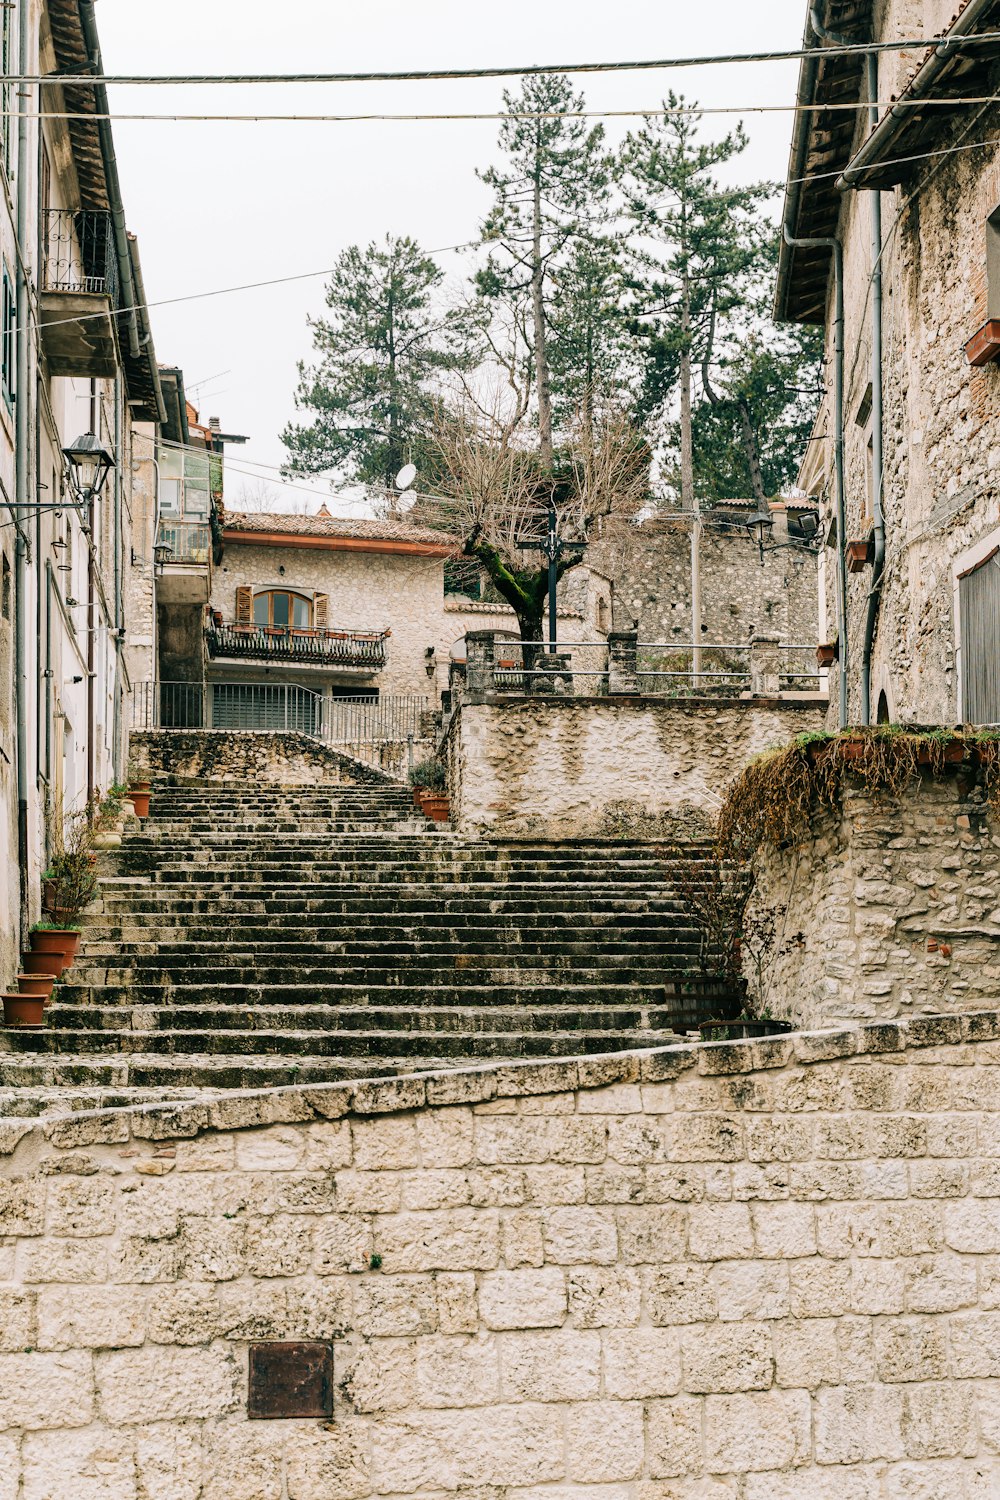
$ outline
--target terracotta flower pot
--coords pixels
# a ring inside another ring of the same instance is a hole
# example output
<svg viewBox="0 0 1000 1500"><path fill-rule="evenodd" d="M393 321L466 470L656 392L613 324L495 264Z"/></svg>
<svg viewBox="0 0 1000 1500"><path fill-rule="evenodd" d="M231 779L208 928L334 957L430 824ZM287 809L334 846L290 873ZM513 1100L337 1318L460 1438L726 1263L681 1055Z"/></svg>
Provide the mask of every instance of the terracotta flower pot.
<svg viewBox="0 0 1000 1500"><path fill-rule="evenodd" d="M10 993L3 993L4 1024L9 1028L41 1028L44 1024L44 1014L45 1000L41 997Z"/></svg>
<svg viewBox="0 0 1000 1500"><path fill-rule="evenodd" d="M871 542L865 539L848 540L846 547L846 553L848 570L852 573L861 572L872 561L873 549Z"/></svg>
<svg viewBox="0 0 1000 1500"><path fill-rule="evenodd" d="M138 792L149 791L151 788L151 781L144 779L136 779L129 783L130 795Z"/></svg>
<svg viewBox="0 0 1000 1500"><path fill-rule="evenodd" d="M816 658L818 666L823 667L828 667L833 665L837 658L837 647L835 643L824 643L817 646L816 651Z"/></svg>
<svg viewBox="0 0 1000 1500"><path fill-rule="evenodd" d="M39 997L46 1001L50 998L55 982L55 976L50 973L35 973L27 972L17 975L18 988L21 994L26 996Z"/></svg>
<svg viewBox="0 0 1000 1500"><path fill-rule="evenodd" d="M62 961L60 956L48 953L31 951L21 953L21 969L24 974L39 975L49 975L55 979L61 974Z"/></svg>
<svg viewBox="0 0 1000 1500"><path fill-rule="evenodd" d="M964 759L965 751L965 744L959 740L955 740L941 748L940 761L946 764L959 764ZM917 745L917 764L926 765L931 764L938 760L938 756L933 752L932 747L925 745Z"/></svg>
<svg viewBox="0 0 1000 1500"><path fill-rule="evenodd" d="M422 797L426 789L416 785L412 789L414 805L418 808L421 808Z"/></svg>
<svg viewBox="0 0 1000 1500"><path fill-rule="evenodd" d="M433 820L443 822L448 820L449 814L449 799L447 795L427 794L423 798L422 809L424 814Z"/></svg>
<svg viewBox="0 0 1000 1500"><path fill-rule="evenodd" d="M134 806L136 816L141 819L148 817L149 811L150 794L149 790L140 790L133 788L131 795L131 800Z"/></svg>
<svg viewBox="0 0 1000 1500"><path fill-rule="evenodd" d="M38 953L42 953L57 957L61 962L60 972L71 965L76 955L81 933L72 929L42 929L31 932L32 951Z"/></svg>

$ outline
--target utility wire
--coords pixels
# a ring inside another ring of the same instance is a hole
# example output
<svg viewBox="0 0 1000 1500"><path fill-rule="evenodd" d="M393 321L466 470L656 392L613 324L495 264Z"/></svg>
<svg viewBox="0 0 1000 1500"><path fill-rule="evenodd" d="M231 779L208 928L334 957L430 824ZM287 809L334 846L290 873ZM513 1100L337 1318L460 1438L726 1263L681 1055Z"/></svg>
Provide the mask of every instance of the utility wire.
<svg viewBox="0 0 1000 1500"><path fill-rule="evenodd" d="M174 112L154 113L70 111L38 111L2 110L0 115L16 119L191 123L406 123L429 122L491 122L511 120L584 119L617 119L779 114L807 115L829 112L866 111L873 106L869 101L843 102L726 105L722 106L655 106L631 109L595 109L540 111L428 112L395 113L381 112L343 114L265 113L190 113ZM978 105L992 102L996 95L920 98L920 107ZM879 110L889 110L898 101L890 100L874 101Z"/></svg>
<svg viewBox="0 0 1000 1500"><path fill-rule="evenodd" d="M473 80L553 74L598 74L796 60L820 54L825 58L933 48L942 38L918 38L838 44L821 48L778 49L748 53L698 54L685 57L601 62L537 64L469 69L441 69L339 73L185 74L173 75L129 74L105 75L77 73L34 75L8 75L6 81L11 84L112 85L125 86L307 84ZM956 50L1000 42L1000 30L956 39Z"/></svg>

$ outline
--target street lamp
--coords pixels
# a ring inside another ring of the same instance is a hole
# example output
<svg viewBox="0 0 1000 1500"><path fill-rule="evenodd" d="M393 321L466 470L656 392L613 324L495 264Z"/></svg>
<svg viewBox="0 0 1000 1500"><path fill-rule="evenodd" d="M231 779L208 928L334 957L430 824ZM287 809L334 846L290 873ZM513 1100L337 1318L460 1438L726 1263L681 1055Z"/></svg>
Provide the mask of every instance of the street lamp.
<svg viewBox="0 0 1000 1500"><path fill-rule="evenodd" d="M70 486L79 505L86 507L98 496L115 464L115 459L94 433L88 432L63 449Z"/></svg>
<svg viewBox="0 0 1000 1500"><path fill-rule="evenodd" d="M173 548L168 544L160 542L155 544L153 550L155 571L157 576L162 575L165 565L169 561L173 554Z"/></svg>
<svg viewBox="0 0 1000 1500"><path fill-rule="evenodd" d="M770 543L774 522L770 513L762 509L750 515L746 520L745 525L751 539L757 542L761 564L764 565L765 553L786 548L798 548L813 551L812 543L818 530L818 521L816 516L808 513L801 515L799 523L802 533L802 539L775 543Z"/></svg>

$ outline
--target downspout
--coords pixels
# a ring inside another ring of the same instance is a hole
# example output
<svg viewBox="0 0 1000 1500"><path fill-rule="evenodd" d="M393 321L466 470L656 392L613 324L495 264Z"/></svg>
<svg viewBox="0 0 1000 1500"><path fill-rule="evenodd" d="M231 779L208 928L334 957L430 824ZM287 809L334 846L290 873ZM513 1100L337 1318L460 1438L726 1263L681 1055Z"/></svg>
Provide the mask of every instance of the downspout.
<svg viewBox="0 0 1000 1500"><path fill-rule="evenodd" d="M18 814L18 851L21 925L26 928L30 915L29 893L29 790L27 705L28 607L28 487L30 476L28 448L29 438L29 292L26 269L29 211L29 137L24 85L20 85L17 134L16 232L18 244L16 279L16 311L17 323L15 405L15 598L16 602L15 699ZM21 0L18 9L19 45L19 67L22 77L30 73L31 0Z"/></svg>
<svg viewBox="0 0 1000 1500"><path fill-rule="evenodd" d="M838 672L838 723L842 730L848 722L848 603L845 530L846 520L844 465L844 283L842 246L837 238L793 238L786 222L783 228L783 239L792 248L828 248L832 251L835 291L834 337L834 465L837 536Z"/></svg>
<svg viewBox="0 0 1000 1500"><path fill-rule="evenodd" d="M873 516L874 548L872 581L868 596L862 654L861 689L861 723L866 726L871 724L871 670L874 642L882 590L885 553L885 526L883 500L883 418L882 337L882 234L880 189L870 192L871 212L871 267L872 311L871 341ZM869 135L874 133L879 123L878 102L878 59L873 51L865 55ZM820 24L817 6L810 9L810 24L818 36L836 45L850 45L850 39L830 31ZM950 49L939 49L943 56Z"/></svg>
<svg viewBox="0 0 1000 1500"><path fill-rule="evenodd" d="M107 89L101 78L103 71L93 0L79 0L79 12L85 45L94 77L92 91L115 242L116 256L124 301L122 312L127 321L130 354L135 358L140 357L141 349L136 312L137 300L112 133Z"/></svg>
<svg viewBox="0 0 1000 1500"><path fill-rule="evenodd" d="M123 391L120 369L114 379L114 517L113 617L116 676L114 697L113 748L113 765L115 782L120 785L124 779L122 746L123 736L123 660L121 580L122 572L121 544L122 540L122 423L121 414Z"/></svg>
<svg viewBox="0 0 1000 1500"><path fill-rule="evenodd" d="M871 206L871 258L872 316L871 339L873 511L874 533L874 554L871 587L868 595L862 661L862 723L867 726L872 722L871 699L872 658L884 577L885 551L885 520L883 500L883 403L882 308L883 303L881 193L877 187L868 194ZM869 53L866 58L870 130L874 131L878 124L878 63L875 53Z"/></svg>

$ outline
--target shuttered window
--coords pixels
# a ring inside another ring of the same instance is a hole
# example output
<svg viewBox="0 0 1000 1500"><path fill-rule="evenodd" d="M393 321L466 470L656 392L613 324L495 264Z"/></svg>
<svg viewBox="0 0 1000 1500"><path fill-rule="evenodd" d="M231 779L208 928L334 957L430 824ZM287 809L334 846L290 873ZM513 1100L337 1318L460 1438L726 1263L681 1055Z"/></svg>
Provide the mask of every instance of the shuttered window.
<svg viewBox="0 0 1000 1500"><path fill-rule="evenodd" d="M963 718L966 722L976 724L1000 724L1000 550L959 578L959 597L962 661Z"/></svg>

